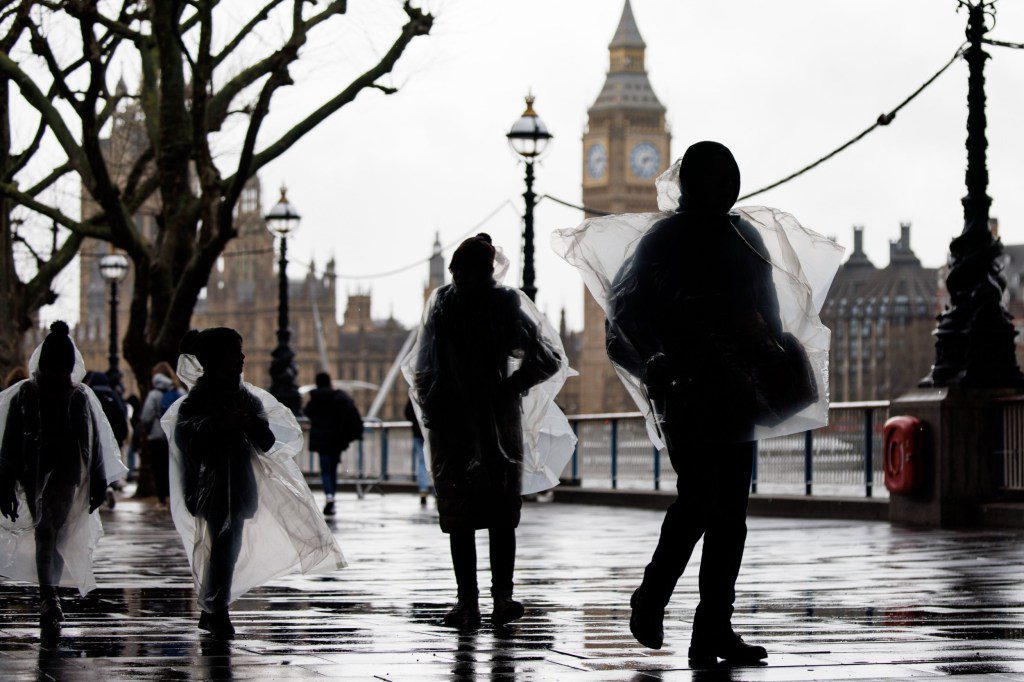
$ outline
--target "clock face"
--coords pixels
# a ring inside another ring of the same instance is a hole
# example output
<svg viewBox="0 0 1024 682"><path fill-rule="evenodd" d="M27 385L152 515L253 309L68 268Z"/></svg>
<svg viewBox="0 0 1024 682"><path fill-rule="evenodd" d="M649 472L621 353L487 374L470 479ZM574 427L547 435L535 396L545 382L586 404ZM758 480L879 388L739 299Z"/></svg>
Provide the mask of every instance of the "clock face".
<svg viewBox="0 0 1024 682"><path fill-rule="evenodd" d="M587 169L590 176L594 179L600 179L605 175L607 168L607 152L604 146L598 142L589 147L587 154Z"/></svg>
<svg viewBox="0 0 1024 682"><path fill-rule="evenodd" d="M661 167L661 163L660 152L654 144L648 141L641 141L634 146L630 154L630 169L635 176L642 179L651 179L656 175Z"/></svg>

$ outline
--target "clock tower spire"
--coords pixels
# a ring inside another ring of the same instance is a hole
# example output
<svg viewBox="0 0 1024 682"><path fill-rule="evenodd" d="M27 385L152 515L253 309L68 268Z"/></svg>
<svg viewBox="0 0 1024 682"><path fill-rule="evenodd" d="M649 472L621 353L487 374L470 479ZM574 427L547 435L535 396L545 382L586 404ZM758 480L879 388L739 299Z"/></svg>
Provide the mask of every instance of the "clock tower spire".
<svg viewBox="0 0 1024 682"><path fill-rule="evenodd" d="M620 19L609 46L609 67L603 87L588 112L588 124L583 136L583 205L612 213L647 212L657 210L654 180L669 164L671 135L666 120L666 110L657 97L649 80L645 62L646 45L639 31L630 0L625 1ZM605 349L603 311L585 290L583 345L581 356L581 411L586 412L631 411L635 408L610 365Z"/></svg>

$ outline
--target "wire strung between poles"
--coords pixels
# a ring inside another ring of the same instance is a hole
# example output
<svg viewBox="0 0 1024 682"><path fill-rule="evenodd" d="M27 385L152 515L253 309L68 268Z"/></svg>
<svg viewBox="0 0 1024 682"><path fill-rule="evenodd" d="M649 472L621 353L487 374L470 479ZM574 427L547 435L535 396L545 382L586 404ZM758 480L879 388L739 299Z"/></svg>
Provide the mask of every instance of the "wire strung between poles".
<svg viewBox="0 0 1024 682"><path fill-rule="evenodd" d="M558 198L548 194L544 194L539 196L537 200L539 202L544 199L548 199L564 206L584 211L586 213L598 216L604 216L611 215L609 212L572 203Z"/></svg>
<svg viewBox="0 0 1024 682"><path fill-rule="evenodd" d="M1004 47L1018 49L1024 49L1024 43L1018 43L993 39L985 38L981 41L987 44Z"/></svg>
<svg viewBox="0 0 1024 682"><path fill-rule="evenodd" d="M886 126L892 122L898 112L914 99L929 86L957 60L963 54L966 43L958 48L950 60L898 105L888 113L881 114L873 124L845 143L812 163L773 183L739 197L738 201L744 200L780 186L802 175L838 154L862 139L879 127Z"/></svg>

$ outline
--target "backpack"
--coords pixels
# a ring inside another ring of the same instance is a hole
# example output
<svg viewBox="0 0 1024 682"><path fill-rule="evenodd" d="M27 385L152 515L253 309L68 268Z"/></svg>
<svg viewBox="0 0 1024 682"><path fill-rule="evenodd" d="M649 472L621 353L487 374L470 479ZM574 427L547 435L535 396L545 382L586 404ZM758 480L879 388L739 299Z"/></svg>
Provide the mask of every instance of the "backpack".
<svg viewBox="0 0 1024 682"><path fill-rule="evenodd" d="M341 436L346 445L352 442L362 440L364 427L362 417L353 401L345 395L339 395L337 401L339 403L340 421L340 428Z"/></svg>
<svg viewBox="0 0 1024 682"><path fill-rule="evenodd" d="M164 391L163 390L159 408L159 416L162 417L166 412L183 394L177 387Z"/></svg>

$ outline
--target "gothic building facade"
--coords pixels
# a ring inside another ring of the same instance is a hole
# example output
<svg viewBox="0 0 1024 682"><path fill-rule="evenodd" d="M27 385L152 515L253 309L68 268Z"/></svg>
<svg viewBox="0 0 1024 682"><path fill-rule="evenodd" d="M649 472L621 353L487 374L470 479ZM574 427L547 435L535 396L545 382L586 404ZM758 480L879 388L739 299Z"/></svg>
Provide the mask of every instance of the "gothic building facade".
<svg viewBox="0 0 1024 682"><path fill-rule="evenodd" d="M588 207L613 213L647 212L657 210L654 179L671 164L671 136L666 120L666 110L653 91L645 66L645 45L638 28L629 0L626 0L620 20L609 46L610 65L605 82L596 100L588 111L588 123L582 139L583 204ZM632 411L636 409L610 364L605 348L603 311L590 294L584 291L584 327L580 341L578 369L581 375L570 380L566 393L578 392L579 411L589 413Z"/></svg>

